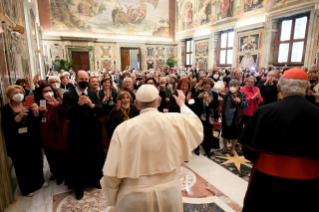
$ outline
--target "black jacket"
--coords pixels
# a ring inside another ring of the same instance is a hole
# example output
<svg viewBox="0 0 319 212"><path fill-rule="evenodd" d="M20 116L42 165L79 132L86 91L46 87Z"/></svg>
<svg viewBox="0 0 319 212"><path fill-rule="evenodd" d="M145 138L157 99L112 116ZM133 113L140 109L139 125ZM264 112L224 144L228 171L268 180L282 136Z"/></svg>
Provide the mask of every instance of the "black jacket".
<svg viewBox="0 0 319 212"><path fill-rule="evenodd" d="M109 115L111 110L116 106L117 100L116 102L117 95L118 95L116 91L112 89L112 96L114 104L112 105L110 105L110 100L105 104L103 104L103 100L105 96L104 90L100 90L99 93L99 97L101 102L104 109L104 115Z"/></svg>
<svg viewBox="0 0 319 212"><path fill-rule="evenodd" d="M260 89L261 96L263 97L264 101L260 106L263 105L265 105L270 103L277 102L278 96L277 82L275 81L274 80L273 85L269 85L269 84L265 86L264 83L267 81L263 80L258 83L257 87L261 88Z"/></svg>

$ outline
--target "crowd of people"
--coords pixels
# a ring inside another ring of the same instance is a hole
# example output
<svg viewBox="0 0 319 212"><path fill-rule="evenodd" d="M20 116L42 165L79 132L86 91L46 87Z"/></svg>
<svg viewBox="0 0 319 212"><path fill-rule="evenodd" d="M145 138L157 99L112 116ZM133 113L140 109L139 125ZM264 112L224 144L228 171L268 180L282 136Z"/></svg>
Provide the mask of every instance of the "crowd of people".
<svg viewBox="0 0 319 212"><path fill-rule="evenodd" d="M278 91L277 82L288 68L281 70L276 70L261 68L256 71L256 67L244 69L219 68L215 66L211 69L201 70L194 65L187 69L183 67L163 70L137 70L113 71L99 70L94 72L86 71L49 71L45 79L40 79L38 74L33 78L33 87L29 78L16 80L16 85L10 86L5 93L11 102L1 108L2 126L6 142L8 155L13 161L19 186L23 195L31 197L35 191L48 185L43 176L43 159L41 148L43 148L52 172L51 180L56 180L57 185L64 182L71 189L76 189L76 199L82 199L85 186L100 188L99 180L102 176L102 169L114 131L120 124L139 115L140 111L134 103L136 93L142 85L148 84L155 87L161 100L158 107L159 112L165 113L182 112L175 98L181 95L185 96L185 104L195 113L202 123L204 137L201 144L206 155L210 157L212 148L220 148L213 144L213 129L220 127L223 140L222 154L235 155L235 147L244 127L248 124L258 107L280 101L282 97ZM317 72L311 68L307 73L310 80L311 88L307 93L306 99L319 106L319 85ZM200 145L193 151L199 156ZM228 141L232 143L231 149L226 148ZM28 99L32 99L32 104L27 105Z"/></svg>

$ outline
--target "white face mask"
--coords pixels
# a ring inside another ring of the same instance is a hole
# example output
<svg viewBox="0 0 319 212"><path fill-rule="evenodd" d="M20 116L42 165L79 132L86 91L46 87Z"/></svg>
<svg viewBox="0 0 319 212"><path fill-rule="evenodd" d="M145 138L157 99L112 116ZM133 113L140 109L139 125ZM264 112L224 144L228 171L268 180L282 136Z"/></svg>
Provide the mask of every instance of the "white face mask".
<svg viewBox="0 0 319 212"><path fill-rule="evenodd" d="M214 75L213 76L214 79L218 79L219 77L220 76L216 74Z"/></svg>
<svg viewBox="0 0 319 212"><path fill-rule="evenodd" d="M16 102L22 102L24 98L24 95L22 94L15 94L12 99Z"/></svg>
<svg viewBox="0 0 319 212"><path fill-rule="evenodd" d="M230 87L230 89L228 89L232 92L230 93L235 93L237 90L237 88L235 87Z"/></svg>
<svg viewBox="0 0 319 212"><path fill-rule="evenodd" d="M54 83L52 86L54 90L56 90L60 88L60 83Z"/></svg>
<svg viewBox="0 0 319 212"><path fill-rule="evenodd" d="M255 77L259 77L259 73L255 73L254 75Z"/></svg>
<svg viewBox="0 0 319 212"><path fill-rule="evenodd" d="M126 105L122 105L123 108L127 109L130 105L130 104Z"/></svg>
<svg viewBox="0 0 319 212"><path fill-rule="evenodd" d="M45 93L44 97L50 97L54 96L53 92L49 92Z"/></svg>
<svg viewBox="0 0 319 212"><path fill-rule="evenodd" d="M166 85L165 82L164 84L160 84L160 85L163 89Z"/></svg>

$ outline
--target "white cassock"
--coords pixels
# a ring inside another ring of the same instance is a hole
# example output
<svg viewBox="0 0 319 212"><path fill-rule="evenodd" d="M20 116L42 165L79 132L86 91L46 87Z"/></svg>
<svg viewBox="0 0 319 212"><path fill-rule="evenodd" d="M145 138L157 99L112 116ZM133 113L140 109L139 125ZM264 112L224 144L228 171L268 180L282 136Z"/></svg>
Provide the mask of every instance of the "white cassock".
<svg viewBox="0 0 319 212"><path fill-rule="evenodd" d="M115 206L114 211L119 212L182 212L183 210L181 191L177 177L177 168L185 161L189 161L191 151L197 147L203 140L203 127L201 122L198 118L187 106L183 106L180 113L160 113L156 108L148 108L141 111L139 116L124 122L116 128L110 146L106 162L103 169L104 176L101 180L102 189L108 206Z"/></svg>

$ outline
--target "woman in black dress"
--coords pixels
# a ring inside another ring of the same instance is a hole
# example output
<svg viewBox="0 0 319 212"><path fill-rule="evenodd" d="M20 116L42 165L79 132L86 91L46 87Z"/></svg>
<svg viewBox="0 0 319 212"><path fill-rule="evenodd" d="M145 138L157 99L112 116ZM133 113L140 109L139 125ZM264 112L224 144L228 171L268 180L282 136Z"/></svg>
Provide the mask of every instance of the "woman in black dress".
<svg viewBox="0 0 319 212"><path fill-rule="evenodd" d="M238 80L234 79L229 82L229 90L226 94L224 89L222 92L221 90L220 95L224 100L222 112L222 128L223 146L223 154L227 154L227 143L230 138L232 141L232 147L230 153L231 156L234 156L235 150L235 146L240 135L242 127L241 126L243 115L243 109L248 107L248 103L247 103L245 94L240 91L240 84Z"/></svg>
<svg viewBox="0 0 319 212"><path fill-rule="evenodd" d="M1 108L1 124L4 134L8 156L12 159L20 189L23 195L30 197L34 196L34 192L42 187L48 187L48 183L44 182L43 169L43 165L41 148L39 140L40 139L39 128L39 124L43 116L38 112L38 106L34 103L30 108L30 110L24 107L22 102L24 98L25 91L21 86L13 85L6 89L6 96L10 99L10 103Z"/></svg>
<svg viewBox="0 0 319 212"><path fill-rule="evenodd" d="M209 78L207 78L203 80L203 90L200 91L195 93L195 99L197 107L197 114L201 121L202 121L204 128L204 139L202 145L203 146L207 156L208 157L210 158L210 151L212 147L212 133L213 127L215 120L218 120L218 114L217 109L219 105L218 96L217 92L212 91L214 84L213 80ZM199 155L199 147L194 150L196 155Z"/></svg>

